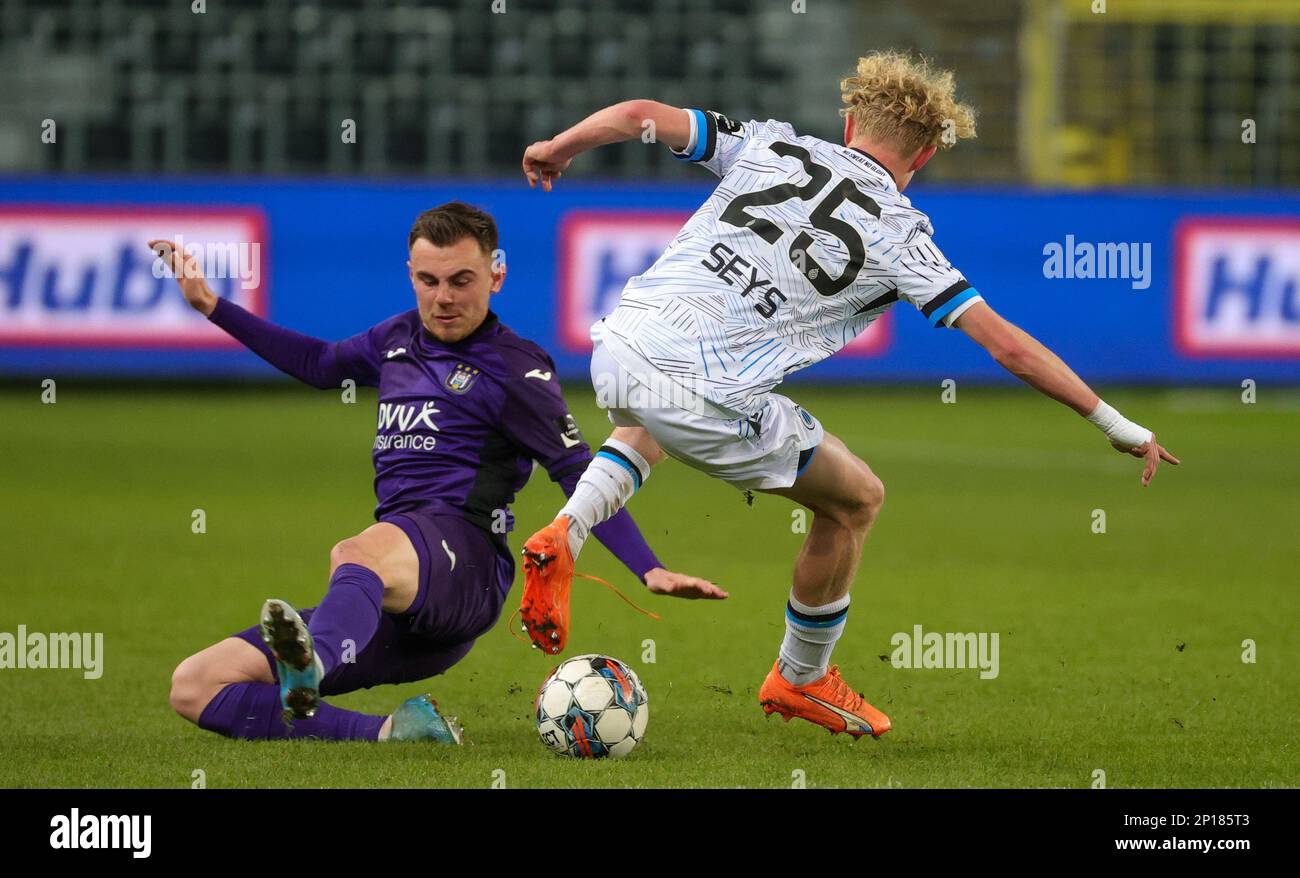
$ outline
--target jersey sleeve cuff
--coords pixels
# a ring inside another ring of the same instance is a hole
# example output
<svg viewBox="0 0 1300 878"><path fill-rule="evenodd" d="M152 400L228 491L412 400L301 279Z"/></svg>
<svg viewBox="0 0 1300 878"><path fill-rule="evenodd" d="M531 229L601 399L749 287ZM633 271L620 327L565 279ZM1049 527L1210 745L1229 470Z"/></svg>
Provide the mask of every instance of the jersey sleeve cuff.
<svg viewBox="0 0 1300 878"><path fill-rule="evenodd" d="M213 310L208 314L206 319L210 322L224 329L226 319L229 317L231 309L234 304L226 299L219 296Z"/></svg>
<svg viewBox="0 0 1300 878"><path fill-rule="evenodd" d="M959 317L972 306L983 299L982 297L975 289L969 290L973 295L963 301L959 305L944 316L943 322L946 327L952 328Z"/></svg>
<svg viewBox="0 0 1300 878"><path fill-rule="evenodd" d="M687 145L683 150L669 149L678 160L693 162L700 162L711 157L713 150L713 145L716 141L716 126L711 124L712 120L708 114L701 110L692 108L687 110L690 120L690 137Z"/></svg>
<svg viewBox="0 0 1300 878"><path fill-rule="evenodd" d="M939 325L951 326L950 322L944 322L946 318L959 308L968 307L979 297L978 291L971 287L964 279L954 284L925 304L922 308L922 313L936 329Z"/></svg>

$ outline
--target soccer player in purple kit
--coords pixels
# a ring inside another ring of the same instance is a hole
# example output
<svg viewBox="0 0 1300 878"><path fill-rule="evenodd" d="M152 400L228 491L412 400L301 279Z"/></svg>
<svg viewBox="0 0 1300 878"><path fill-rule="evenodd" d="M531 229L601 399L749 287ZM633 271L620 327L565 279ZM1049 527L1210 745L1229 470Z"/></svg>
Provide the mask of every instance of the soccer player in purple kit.
<svg viewBox="0 0 1300 878"><path fill-rule="evenodd" d="M174 671L170 700L177 713L209 731L245 739L300 738L461 742L460 726L427 695L409 699L390 716L368 715L327 705L320 697L378 685L413 682L443 673L467 655L476 639L494 626L514 578L515 564L505 536L514 523L508 507L538 461L569 496L592 456L565 404L551 358L536 344L513 333L489 308L489 297L503 287L506 266L493 260L499 241L491 215L463 203L452 202L422 213L410 231L408 268L417 306L342 342L330 343L277 326L212 293L194 257L163 239L148 242L154 253L167 260L188 303L273 366L317 388L339 388L345 380L379 388L378 425L374 447L376 523L332 547L328 590L317 606L299 614L283 600L267 600L260 623L186 658ZM724 596L713 583L663 569L626 511L592 531L652 592L681 597Z"/></svg>

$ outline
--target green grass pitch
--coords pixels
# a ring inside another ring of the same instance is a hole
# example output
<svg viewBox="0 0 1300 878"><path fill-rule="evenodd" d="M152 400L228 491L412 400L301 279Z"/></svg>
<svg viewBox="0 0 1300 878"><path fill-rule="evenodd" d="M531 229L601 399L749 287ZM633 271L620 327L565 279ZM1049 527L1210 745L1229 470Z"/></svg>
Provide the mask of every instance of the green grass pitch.
<svg viewBox="0 0 1300 878"><path fill-rule="evenodd" d="M325 590L329 547L370 523L373 394L347 406L333 393L256 385L217 390L106 388L60 380L56 405L42 405L37 382L0 391L0 630L104 632L104 676L87 681L78 670L0 669L0 786L188 787L201 769L208 787L321 786L585 787L789 787L801 771L807 787L972 786L1089 787L1100 769L1108 787L1295 787L1300 781L1296 731L1300 665L1297 601L1300 404L1263 387L1258 404L1244 405L1235 391L1108 390L1108 400L1158 433L1185 466L1162 467L1151 489L1139 489L1139 462L1114 453L1089 425L1027 389L960 388L957 404L942 404L939 389L790 388L791 393L878 471L889 493L855 585L848 628L834 656L848 680L894 720L891 734L854 743L804 723L764 718L755 695L779 644L792 561L800 543L787 501L761 495L748 507L740 493L669 460L658 469L630 507L666 566L721 582L733 595L722 603L651 597L601 546L591 543L578 568L609 579L664 618L640 616L596 583L575 581L570 655L600 651L631 662L649 689L651 713L647 739L626 761L586 763L549 755L537 738L530 712L536 687L556 662L513 639L503 619L451 673L423 684L362 690L333 702L380 714L420 691L432 691L468 728L465 748L325 742L236 742L199 730L171 713L167 701L170 672L183 657L254 621L268 595L311 606ZM1000 675L983 681L975 670L897 669L886 661L893 633L935 631L1000 633ZM513 549L560 506L561 491L539 473L517 501ZM608 428L585 386L571 385L568 395L589 441L597 444ZM207 533L191 533L191 511L206 511ZM1106 533L1092 532L1097 509L1105 511ZM1255 642L1256 662L1242 661L1245 640ZM517 607L520 574L506 609ZM651 639L655 663L642 660Z"/></svg>

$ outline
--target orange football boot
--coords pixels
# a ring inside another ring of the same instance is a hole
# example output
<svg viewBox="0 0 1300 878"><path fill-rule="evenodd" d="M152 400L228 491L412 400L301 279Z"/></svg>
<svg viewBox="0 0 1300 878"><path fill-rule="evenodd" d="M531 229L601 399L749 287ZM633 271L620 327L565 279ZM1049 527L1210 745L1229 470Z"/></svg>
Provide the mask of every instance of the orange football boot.
<svg viewBox="0 0 1300 878"><path fill-rule="evenodd" d="M525 583L520 609L524 629L534 646L550 654L559 654L567 644L570 590L574 573L574 562L567 539L569 520L567 516L559 516L550 524L535 533L525 542L523 551L525 576Z"/></svg>
<svg viewBox="0 0 1300 878"><path fill-rule="evenodd" d="M793 685L780 674L778 659L759 690L759 700L766 714L779 713L787 721L792 717L797 717L825 727L834 735L844 731L856 739L866 734L878 738L890 730L891 722L886 715L865 701L862 696L854 692L839 674L838 667L832 666L826 675L811 683L800 686Z"/></svg>

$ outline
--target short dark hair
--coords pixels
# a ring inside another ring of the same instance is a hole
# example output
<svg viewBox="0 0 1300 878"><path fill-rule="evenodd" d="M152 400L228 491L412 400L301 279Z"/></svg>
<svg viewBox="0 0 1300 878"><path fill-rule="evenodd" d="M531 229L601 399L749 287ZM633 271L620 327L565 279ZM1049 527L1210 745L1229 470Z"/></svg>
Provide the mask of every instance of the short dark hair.
<svg viewBox="0 0 1300 878"><path fill-rule="evenodd" d="M485 254L490 255L498 248L498 233L496 223L488 213L471 205L456 200L425 211L416 220L411 230L408 241L408 250L418 240L423 238L440 247L450 246L465 238L472 238L477 241Z"/></svg>

